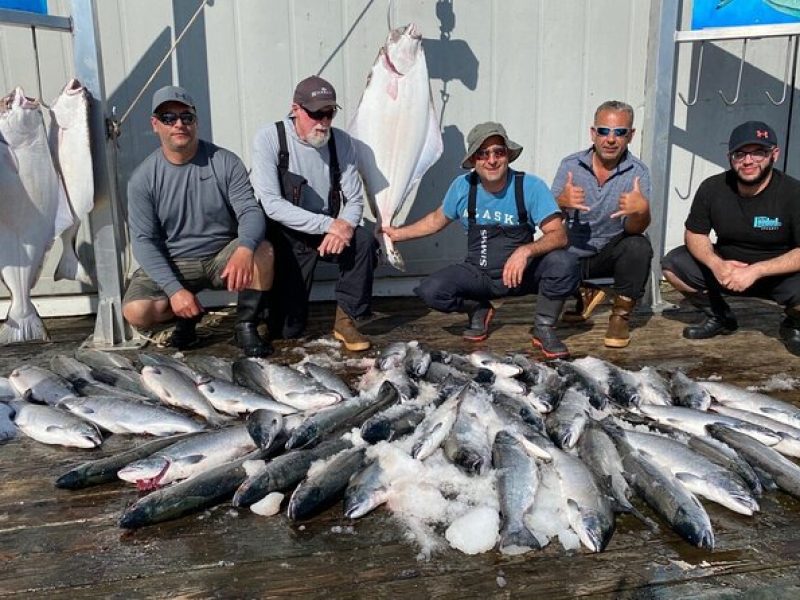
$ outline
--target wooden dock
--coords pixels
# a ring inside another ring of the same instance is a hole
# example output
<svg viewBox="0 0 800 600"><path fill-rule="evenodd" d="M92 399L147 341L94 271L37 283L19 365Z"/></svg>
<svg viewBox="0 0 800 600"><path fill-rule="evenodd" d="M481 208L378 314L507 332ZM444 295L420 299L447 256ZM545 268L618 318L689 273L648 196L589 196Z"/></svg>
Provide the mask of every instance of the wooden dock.
<svg viewBox="0 0 800 600"><path fill-rule="evenodd" d="M28 439L17 439L0 448L0 597L95 598L377 598L795 598L800 597L800 501L774 491L761 497L761 513L749 518L705 502L717 535L714 552L699 551L685 543L665 526L655 534L627 515L617 519L617 530L605 553L564 552L558 543L523 556L504 556L494 551L470 557L449 548L421 561L418 549L388 512L381 509L354 522L343 517L340 505L301 525L292 523L283 515L267 518L225 505L179 520L128 533L116 524L124 508L138 496L133 487L120 483L74 492L56 489L52 482L73 464L131 447L132 440L113 435L95 452L45 446ZM560 331L575 356L592 354L631 369L646 365L682 367L695 378L715 374L738 385L762 385L775 376L784 379L800 377L800 359L789 354L776 338L781 311L768 303L745 300L732 303L741 323L737 334L703 342L682 340L681 328L698 317L687 308L659 315L636 314L633 344L623 350L610 350L601 346L609 305L602 306L590 325L563 327ZM391 341L416 339L431 347L466 352L475 347L460 340L463 317L428 312L414 299L378 299L374 306L381 316L365 327L379 349ZM53 342L3 348L0 352L0 375L21 364L47 365L52 355L71 352L92 333L92 318L49 320ZM507 301L498 311L492 336L482 346L496 352L531 351L529 332L533 314L532 299ZM235 356L237 351L227 344L233 319L229 317L208 328L204 344L193 352ZM314 305L310 337L329 334L334 306ZM800 404L800 390L774 391L774 396ZM292 360L294 344L279 344L277 357Z"/></svg>

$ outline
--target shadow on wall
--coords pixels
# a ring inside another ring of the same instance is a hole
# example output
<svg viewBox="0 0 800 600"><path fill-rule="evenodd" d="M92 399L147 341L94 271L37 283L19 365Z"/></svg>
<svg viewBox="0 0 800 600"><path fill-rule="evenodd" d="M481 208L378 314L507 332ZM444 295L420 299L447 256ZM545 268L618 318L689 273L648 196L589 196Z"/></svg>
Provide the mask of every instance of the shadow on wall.
<svg viewBox="0 0 800 600"><path fill-rule="evenodd" d="M727 144L730 133L735 126L747 120L761 120L771 125L776 131L783 153L778 166L791 172L793 163L789 159L791 127L791 110L796 91L789 85L785 102L777 107L766 98L766 90L778 101L782 95L783 81L748 63L744 64L737 103L728 106L719 95L720 89L729 101L734 99L737 93L736 83L742 56L734 51L730 52L706 42L699 81L699 90L695 84L699 59L700 46L696 43L692 50L692 63L689 80L691 84L688 90L680 89L675 90L676 108L681 108L681 101L676 94L680 91L688 102L697 98L697 103L686 108L686 129L673 126L671 133L671 143L699 157L727 169ZM684 196L689 189L693 193L700 183L693 164L679 174L672 184ZM749 41L748 53L752 52L752 46L760 41Z"/></svg>

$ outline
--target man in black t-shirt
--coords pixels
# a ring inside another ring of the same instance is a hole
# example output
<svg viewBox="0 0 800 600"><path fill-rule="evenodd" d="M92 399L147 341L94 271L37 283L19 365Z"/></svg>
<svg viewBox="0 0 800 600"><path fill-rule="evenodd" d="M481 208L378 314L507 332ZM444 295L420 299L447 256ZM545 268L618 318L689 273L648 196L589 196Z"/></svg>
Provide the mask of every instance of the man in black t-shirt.
<svg viewBox="0 0 800 600"><path fill-rule="evenodd" d="M662 261L664 277L706 315L702 323L684 328L683 336L690 339L705 339L734 332L739 324L722 295L735 295L770 299L784 306L786 315L780 326L780 336L790 352L800 356L800 181L773 168L780 152L774 130L764 122L748 121L732 130L729 142L730 170L705 180L698 189L685 224L685 245L670 251ZM712 229L717 236L713 244L709 235Z"/></svg>

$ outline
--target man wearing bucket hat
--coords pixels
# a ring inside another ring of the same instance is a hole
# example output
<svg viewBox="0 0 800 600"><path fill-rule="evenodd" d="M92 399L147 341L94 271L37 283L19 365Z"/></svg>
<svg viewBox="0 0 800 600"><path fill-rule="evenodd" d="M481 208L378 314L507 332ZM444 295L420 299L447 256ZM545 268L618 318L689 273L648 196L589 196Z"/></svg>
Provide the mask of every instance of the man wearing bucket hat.
<svg viewBox="0 0 800 600"><path fill-rule="evenodd" d="M501 124L487 121L474 127L467 136L468 149L461 166L471 172L454 179L441 206L415 223L401 227L384 226L383 231L395 242L432 235L458 219L467 231L467 255L464 263L447 266L425 278L414 292L430 307L443 312L462 312L468 315L468 325L462 336L468 341L482 341L488 337L495 309L490 301L503 297L537 293L533 342L549 359L569 356L568 349L556 334L555 327L565 299L576 291L579 279L576 257L565 250L567 239L560 211L545 182L533 175L511 170L508 165L519 157L523 148L511 140ZM534 242L533 233L537 226L543 234Z"/></svg>
<svg viewBox="0 0 800 600"><path fill-rule="evenodd" d="M628 150L628 146L634 135L634 111L630 105L619 101L606 101L596 109L590 135L593 143L591 147L568 156L561 161L551 189L566 216L570 251L580 257L582 280L613 277L614 300L604 341L605 347L624 348L630 343L629 318L639 298L643 296L651 267L652 247L644 233L650 222L650 178L648 168ZM587 320L605 297L605 292L598 288L583 286L579 291L575 308L564 313L563 320L567 322L581 322Z"/></svg>
<svg viewBox="0 0 800 600"><path fill-rule="evenodd" d="M152 102L151 126L161 145L136 168L128 183L128 218L133 253L141 267L133 274L123 300L123 316L135 327L146 328L178 318L169 343L180 349L190 347L196 340L195 325L205 311L196 294L207 287L238 292L234 342L249 356L264 356L272 351L271 346L258 335L257 326L272 284L273 260L271 245L265 241L265 222L242 162L235 154L198 138L195 102L184 88L167 85L155 92Z"/></svg>
<svg viewBox="0 0 800 600"><path fill-rule="evenodd" d="M290 115L281 121L267 125L257 132L254 141L251 181L268 217L268 235L275 248L275 286L270 306L269 323L270 335L275 338L297 338L305 331L308 314L308 302L317 261L321 259L338 264L339 274L335 292L337 304L333 334L349 351L364 351L370 347L370 340L359 331L357 322L370 315L374 270L377 265L377 240L360 224L364 206L364 195L361 180L357 172L355 147L351 137L345 131L331 127L338 108L335 89L324 79L312 75L298 83L295 90Z"/></svg>
<svg viewBox="0 0 800 600"><path fill-rule="evenodd" d="M783 306L786 315L779 328L781 339L791 353L800 356L800 200L800 182L773 167L780 154L774 130L765 122L749 121L736 127L730 135L728 153L730 169L703 181L696 192L685 226L685 245L672 250L661 260L665 278L706 316L702 323L684 328L683 336L690 339L705 339L734 332L739 324L722 295L755 297L769 299ZM715 243L708 237L712 229L717 234Z"/></svg>

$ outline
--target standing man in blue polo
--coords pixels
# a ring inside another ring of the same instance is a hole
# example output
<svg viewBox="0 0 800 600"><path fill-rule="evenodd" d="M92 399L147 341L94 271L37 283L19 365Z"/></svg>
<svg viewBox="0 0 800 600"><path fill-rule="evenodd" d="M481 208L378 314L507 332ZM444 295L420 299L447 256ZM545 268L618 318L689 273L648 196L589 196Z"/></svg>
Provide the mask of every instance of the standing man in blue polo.
<svg viewBox="0 0 800 600"><path fill-rule="evenodd" d="M414 291L429 307L444 312L462 312L468 315L468 326L462 336L469 341L481 341L487 339L494 312L493 299L537 293L532 343L548 358L563 358L569 356L568 348L556 335L556 324L565 300L576 291L579 281L577 258L564 249L567 239L560 211L545 183L537 176L509 169L509 164L519 157L523 148L509 138L501 123L487 122L474 127L467 136L468 149L461 166L471 171L453 181L441 206L415 223L401 227L384 226L383 230L395 243L434 234L454 221L459 221L467 232L467 255L464 262L445 267L425 278ZM533 234L537 226L543 235L534 241Z"/></svg>
<svg viewBox="0 0 800 600"><path fill-rule="evenodd" d="M196 342L195 326L205 310L196 294L204 288L225 289L238 292L234 337L236 343L248 357L261 357L273 352L271 345L260 337L256 327L266 306L273 277L273 255L271 245L265 241L265 223L263 213L256 200L243 163L234 153L198 138L197 115L193 99L184 88L167 86L155 91L152 102L151 126L161 145L139 165L130 177L127 192L129 226L133 253L141 267L133 275L123 298L123 316L133 326L146 329L177 318L170 344L182 350Z"/></svg>
<svg viewBox="0 0 800 600"><path fill-rule="evenodd" d="M732 333L738 328L738 322L722 295L765 298L783 305L786 316L779 328L781 339L791 353L800 356L800 182L773 167L780 154L776 133L767 123L749 120L735 128L729 138L729 170L706 179L698 188L685 224L685 245L672 250L662 260L663 273L666 279L706 316L702 323L684 328L683 336L689 339L705 339ZM710 233L713 229L717 242L711 242Z"/></svg>
<svg viewBox="0 0 800 600"><path fill-rule="evenodd" d="M551 189L566 217L570 251L580 257L582 279L613 277L614 300L604 343L607 347L622 348L630 344L629 317L639 299L643 296L650 269L653 250L644 233L651 220L649 201L650 179L648 168L628 150L634 134L634 111L630 105L619 101L606 101L597 108L590 132L593 146L562 159ZM563 319L568 322L586 321L605 296L603 290L581 287L575 310L565 312Z"/></svg>

